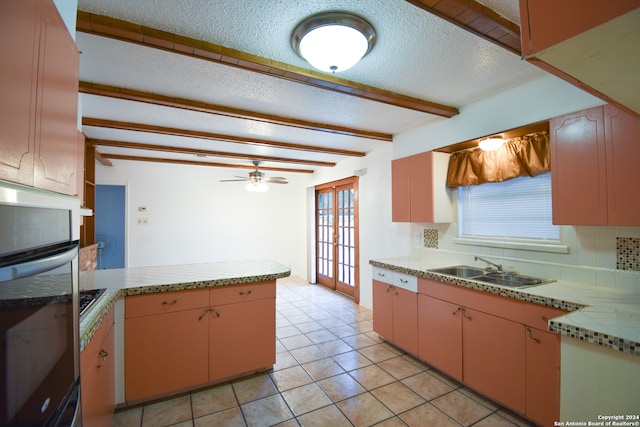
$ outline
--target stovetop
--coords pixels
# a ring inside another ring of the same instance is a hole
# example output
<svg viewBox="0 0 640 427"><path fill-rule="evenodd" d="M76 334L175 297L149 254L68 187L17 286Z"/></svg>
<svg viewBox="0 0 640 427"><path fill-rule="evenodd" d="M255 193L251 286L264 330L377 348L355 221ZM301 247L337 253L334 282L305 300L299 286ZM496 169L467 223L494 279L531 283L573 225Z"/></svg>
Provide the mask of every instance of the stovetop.
<svg viewBox="0 0 640 427"><path fill-rule="evenodd" d="M85 290L81 290L79 293L79 314L81 318L97 300L102 296L106 289L102 288L103 289Z"/></svg>

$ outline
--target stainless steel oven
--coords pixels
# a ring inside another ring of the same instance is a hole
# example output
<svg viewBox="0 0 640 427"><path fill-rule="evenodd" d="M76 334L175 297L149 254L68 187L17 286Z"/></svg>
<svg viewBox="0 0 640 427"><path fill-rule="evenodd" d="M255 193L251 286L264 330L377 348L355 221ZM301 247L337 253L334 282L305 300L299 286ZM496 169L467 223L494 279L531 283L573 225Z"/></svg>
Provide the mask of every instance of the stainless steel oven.
<svg viewBox="0 0 640 427"><path fill-rule="evenodd" d="M0 426L79 426L80 391L79 370L78 291L78 243L74 229L79 206L77 199L2 182L0 182L0 335L2 339L0 350Z"/></svg>

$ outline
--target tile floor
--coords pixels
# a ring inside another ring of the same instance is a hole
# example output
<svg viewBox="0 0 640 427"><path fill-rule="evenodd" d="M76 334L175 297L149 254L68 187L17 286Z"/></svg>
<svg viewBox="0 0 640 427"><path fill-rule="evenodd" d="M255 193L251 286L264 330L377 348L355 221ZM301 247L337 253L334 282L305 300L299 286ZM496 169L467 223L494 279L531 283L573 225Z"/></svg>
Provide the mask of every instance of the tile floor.
<svg viewBox="0 0 640 427"><path fill-rule="evenodd" d="M243 426L385 426L458 426L495 427L530 426L527 422L387 343L383 342L372 329L372 312L349 299L320 286L308 284L300 278L290 277L277 281L277 361L273 371L209 388L187 395L116 412L111 426L168 426L185 427L222 426L226 427Z"/></svg>

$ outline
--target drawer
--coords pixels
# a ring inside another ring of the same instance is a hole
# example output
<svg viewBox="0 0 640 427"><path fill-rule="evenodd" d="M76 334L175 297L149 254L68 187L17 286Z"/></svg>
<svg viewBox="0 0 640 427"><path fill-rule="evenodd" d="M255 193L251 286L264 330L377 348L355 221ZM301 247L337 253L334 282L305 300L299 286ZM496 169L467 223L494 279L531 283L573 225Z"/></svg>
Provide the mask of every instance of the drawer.
<svg viewBox="0 0 640 427"><path fill-rule="evenodd" d="M393 277L394 273L392 271L384 269L377 267L373 267L372 279L381 282L389 284L393 284Z"/></svg>
<svg viewBox="0 0 640 427"><path fill-rule="evenodd" d="M520 323L523 323L523 315L525 302L505 297L437 281L430 279L420 278L418 284L419 292L423 294L456 304L465 307L470 308Z"/></svg>
<svg viewBox="0 0 640 427"><path fill-rule="evenodd" d="M209 288L201 289L181 291L164 292L131 296L127 296L125 300L125 317L129 318L173 312L207 307L209 300Z"/></svg>
<svg viewBox="0 0 640 427"><path fill-rule="evenodd" d="M524 323L529 326L545 331L548 331L548 321L553 318L567 313L568 311L553 307L550 307L532 303L526 303L524 310Z"/></svg>
<svg viewBox="0 0 640 427"><path fill-rule="evenodd" d="M81 369L81 376L86 377L89 373L91 369L97 367L96 359L98 358L100 351L105 344L105 339L112 330L114 323L114 310L112 307L109 312L105 317L87 345L81 353L80 357ZM106 350L109 354L113 356L109 350Z"/></svg>
<svg viewBox="0 0 640 427"><path fill-rule="evenodd" d="M417 293L418 289L417 281L417 277L412 275L397 272L393 272L393 285L400 288L413 292Z"/></svg>
<svg viewBox="0 0 640 427"><path fill-rule="evenodd" d="M210 289L209 304L211 306L221 305L271 298L275 298L276 294L276 281L266 281L262 282L239 285L232 285L216 287Z"/></svg>

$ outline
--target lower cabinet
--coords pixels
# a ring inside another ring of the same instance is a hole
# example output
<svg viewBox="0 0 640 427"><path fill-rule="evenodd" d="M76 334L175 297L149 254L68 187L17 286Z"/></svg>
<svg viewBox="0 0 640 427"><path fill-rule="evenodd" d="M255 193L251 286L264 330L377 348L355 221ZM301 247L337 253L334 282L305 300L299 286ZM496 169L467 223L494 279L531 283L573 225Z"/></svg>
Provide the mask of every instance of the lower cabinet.
<svg viewBox="0 0 640 427"><path fill-rule="evenodd" d="M525 413L525 354L524 329L522 324L468 308L463 308L463 380L470 386L492 397L496 400L521 413Z"/></svg>
<svg viewBox="0 0 640 427"><path fill-rule="evenodd" d="M379 281L373 279L373 330L394 344L412 354L418 354L417 293L413 292L394 285Z"/></svg>
<svg viewBox="0 0 640 427"><path fill-rule="evenodd" d="M462 310L458 305L419 293L418 298L418 315L419 347L418 356L429 363L457 380L462 381Z"/></svg>
<svg viewBox="0 0 640 427"><path fill-rule="evenodd" d="M202 289L132 296L125 298L125 396L127 401L137 401L165 395L270 367L275 363L275 281L243 285L234 285Z"/></svg>
<svg viewBox="0 0 640 427"><path fill-rule="evenodd" d="M209 351L210 381L223 379L275 364L275 298L270 298L215 306L216 314L212 314L210 329Z"/></svg>
<svg viewBox="0 0 640 427"><path fill-rule="evenodd" d="M526 376L525 380L526 390L526 415L544 426L551 425L559 419L560 407L560 336L554 333L527 327L526 350Z"/></svg>
<svg viewBox="0 0 640 427"><path fill-rule="evenodd" d="M87 346L81 353L80 359L81 367L81 397L83 425L87 426L106 427L110 426L115 407L114 362L114 312L113 307L105 318Z"/></svg>
<svg viewBox="0 0 640 427"><path fill-rule="evenodd" d="M543 425L552 425L559 417L560 341L558 335L545 330L549 319L566 312L562 310L514 300L432 280L420 278L418 282L418 356L431 365L493 399Z"/></svg>

